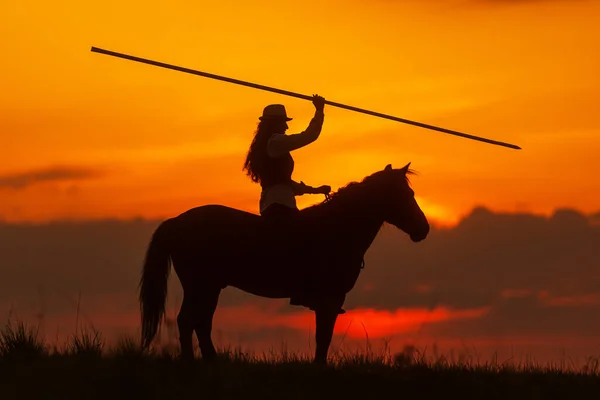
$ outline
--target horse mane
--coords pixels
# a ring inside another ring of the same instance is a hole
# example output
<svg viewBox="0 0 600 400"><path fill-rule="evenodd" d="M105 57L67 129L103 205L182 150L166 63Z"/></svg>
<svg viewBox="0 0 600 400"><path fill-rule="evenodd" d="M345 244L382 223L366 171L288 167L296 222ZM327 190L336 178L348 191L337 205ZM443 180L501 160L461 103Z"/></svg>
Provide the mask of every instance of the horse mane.
<svg viewBox="0 0 600 400"><path fill-rule="evenodd" d="M354 203L358 202L364 198L367 194L371 192L370 190L363 190L378 184L384 176L385 170L379 171L365 177L360 181L352 181L341 187L335 192L329 195L326 199L321 202L306 208L306 210L315 208L333 202L335 203L340 200L345 200ZM409 168L406 172L405 176L407 183L410 187L410 180L408 175L417 175L416 171Z"/></svg>

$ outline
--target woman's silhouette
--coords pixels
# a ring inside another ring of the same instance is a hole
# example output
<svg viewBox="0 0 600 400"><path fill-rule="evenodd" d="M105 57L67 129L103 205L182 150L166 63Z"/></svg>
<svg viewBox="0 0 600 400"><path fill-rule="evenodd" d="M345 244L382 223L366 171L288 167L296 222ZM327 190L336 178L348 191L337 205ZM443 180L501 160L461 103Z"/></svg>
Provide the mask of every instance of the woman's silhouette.
<svg viewBox="0 0 600 400"><path fill-rule="evenodd" d="M295 197L305 194L327 194L331 191L330 187L325 185L315 188L293 180L294 161L290 152L305 146L313 142L319 137L324 119L324 98L314 95L315 114L306 130L298 134L286 135L285 132L288 128L287 122L293 119L287 116L285 107L280 104L272 104L265 107L252 142L243 168L252 181L260 184L262 188L260 203L260 214L272 221L280 221L294 216L298 213Z"/></svg>
<svg viewBox="0 0 600 400"><path fill-rule="evenodd" d="M291 152L315 141L320 135L324 119L324 109L325 101L323 97L313 94L313 103L315 107L315 114L307 128L301 133L289 135L284 134L288 128L287 122L291 120L287 115L284 105L280 104L272 104L265 107L252 142L249 149L243 169L253 182L259 183L262 188L260 200L260 214L271 223L282 229L293 228L293 223L299 212L295 198L304 194L330 194L331 188L327 185L313 187L294 181L292 177L294 166L294 161ZM307 301L299 298L291 298L291 304L310 306Z"/></svg>

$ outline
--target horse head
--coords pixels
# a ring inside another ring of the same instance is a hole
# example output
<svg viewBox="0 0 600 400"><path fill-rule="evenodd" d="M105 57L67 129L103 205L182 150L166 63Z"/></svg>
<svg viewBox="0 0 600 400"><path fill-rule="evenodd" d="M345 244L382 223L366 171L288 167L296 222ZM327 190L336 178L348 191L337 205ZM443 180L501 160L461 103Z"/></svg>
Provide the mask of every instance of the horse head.
<svg viewBox="0 0 600 400"><path fill-rule="evenodd" d="M380 179L383 184L383 191L380 197L380 206L384 221L395 226L409 235L413 242L418 242L424 240L428 235L430 228L428 221L424 213L419 206L415 198L415 194L409 183L407 175L415 173L409 168L410 162L401 169L394 169L390 163L383 170L378 173Z"/></svg>

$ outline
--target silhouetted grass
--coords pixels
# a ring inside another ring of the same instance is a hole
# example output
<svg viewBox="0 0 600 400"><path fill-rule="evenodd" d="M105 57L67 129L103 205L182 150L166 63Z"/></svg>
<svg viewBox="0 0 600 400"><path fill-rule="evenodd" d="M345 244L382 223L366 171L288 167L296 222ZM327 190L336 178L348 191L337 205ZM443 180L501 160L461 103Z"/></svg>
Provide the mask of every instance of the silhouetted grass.
<svg viewBox="0 0 600 400"><path fill-rule="evenodd" d="M11 319L0 333L0 356L4 359L11 359L28 361L43 356L47 353L47 349L38 335L38 330L27 326L24 322L18 321L15 327Z"/></svg>
<svg viewBox="0 0 600 400"><path fill-rule="evenodd" d="M69 338L63 351L58 353L64 355L80 357L101 357L104 346L104 342L102 339L101 333L92 327L89 330L85 329L80 333L74 335Z"/></svg>
<svg viewBox="0 0 600 400"><path fill-rule="evenodd" d="M218 365L206 364L199 359L190 364L177 360L177 347L152 348L149 352L142 352L136 340L125 337L113 348L106 349L99 333L93 329L83 330L72 336L64 347L50 349L38 335L38 331L23 324L9 322L0 333L0 399L102 399L131 398L149 399L182 398L249 399L376 399L380 398L419 399L565 399L594 398L600 391L600 366L598 358L590 358L586 366L579 370L566 370L557 366L541 366L530 363L475 363L469 355L462 355L456 360L441 356L430 356L410 346L401 353L350 352L333 349L329 366L321 367L310 364L310 355L296 354L285 351L256 354L229 347L220 350Z"/></svg>

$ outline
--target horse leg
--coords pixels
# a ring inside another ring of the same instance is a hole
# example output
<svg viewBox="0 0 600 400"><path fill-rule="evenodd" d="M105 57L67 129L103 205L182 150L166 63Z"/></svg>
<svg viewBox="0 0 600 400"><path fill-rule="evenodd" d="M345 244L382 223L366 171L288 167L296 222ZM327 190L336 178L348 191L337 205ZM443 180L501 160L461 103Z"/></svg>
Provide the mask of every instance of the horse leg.
<svg viewBox="0 0 600 400"><path fill-rule="evenodd" d="M217 353L212 341L211 337L213 317L216 309L221 289L219 288L203 288L198 297L197 310L197 323L194 328L199 344L203 359L207 361L216 361Z"/></svg>
<svg viewBox="0 0 600 400"><path fill-rule="evenodd" d="M338 309L334 307L329 307L325 308L319 308L315 311L316 319L316 349L314 361L315 364L319 364L326 365L328 352L331 343L334 329L338 314Z"/></svg>
<svg viewBox="0 0 600 400"><path fill-rule="evenodd" d="M179 338L181 350L181 358L187 361L193 360L194 356L193 354L192 337L194 329L194 303L191 295L184 292L184 298L177 319L179 334Z"/></svg>
<svg viewBox="0 0 600 400"><path fill-rule="evenodd" d="M181 352L181 358L185 360L193 360L193 355L192 336L195 330L197 336L203 359L210 360L216 358L216 352L211 339L212 321L220 293L220 289L215 290L213 289L197 288L194 292L190 289L184 292L184 298L177 319Z"/></svg>

